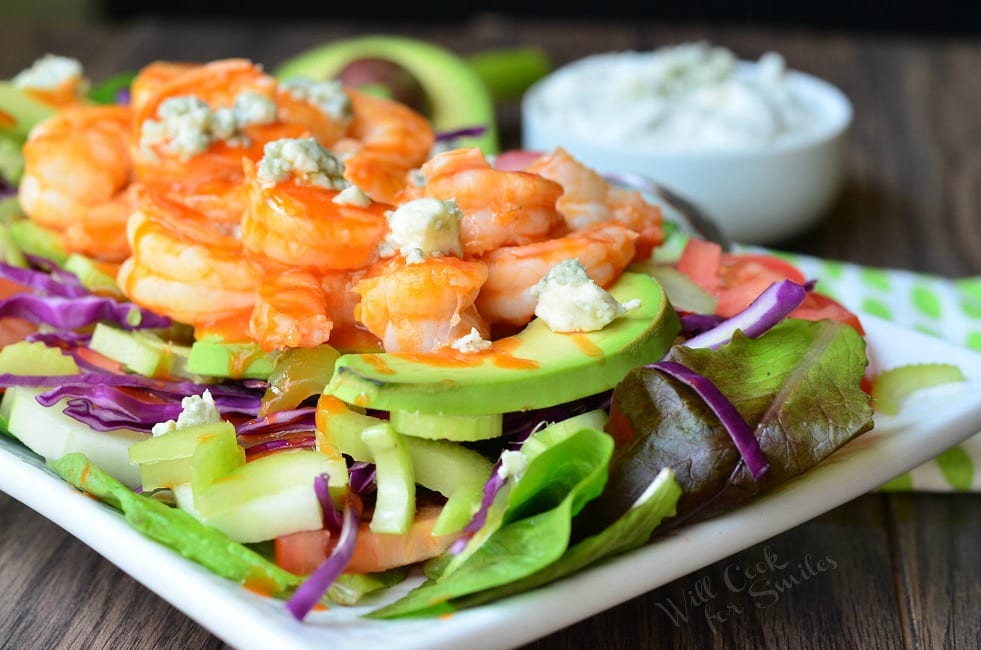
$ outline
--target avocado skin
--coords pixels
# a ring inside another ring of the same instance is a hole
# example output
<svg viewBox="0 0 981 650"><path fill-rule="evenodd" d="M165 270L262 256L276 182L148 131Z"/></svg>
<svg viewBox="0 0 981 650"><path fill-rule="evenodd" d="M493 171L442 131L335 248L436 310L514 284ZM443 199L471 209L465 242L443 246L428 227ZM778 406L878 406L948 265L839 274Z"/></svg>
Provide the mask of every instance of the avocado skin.
<svg viewBox="0 0 981 650"><path fill-rule="evenodd" d="M325 45L308 50L284 62L275 72L276 77L283 80L295 77L306 77L317 80L333 79L351 61L366 58L381 58L395 62L413 75L425 90L431 113L428 117L438 133L484 125L485 132L478 136L462 137L457 140L457 147L478 147L488 156L499 152L498 136L493 98L479 74L469 62L450 51L434 44L413 38L385 35L368 35L349 39L337 39Z"/></svg>
<svg viewBox="0 0 981 650"><path fill-rule="evenodd" d="M641 298L641 307L618 319L600 331L571 335L552 332L539 318L531 322L516 338L518 344L505 355L491 353L473 357L472 365L445 363L445 355L403 355L391 353L344 355L336 362L334 375L323 392L350 404L372 409L467 415L520 411L553 406L612 389L632 368L659 360L673 343L680 330L679 319L656 280L644 274L625 273L609 290L621 303L634 298ZM524 360L536 361L538 368L519 367ZM504 356L517 362L495 365Z"/></svg>

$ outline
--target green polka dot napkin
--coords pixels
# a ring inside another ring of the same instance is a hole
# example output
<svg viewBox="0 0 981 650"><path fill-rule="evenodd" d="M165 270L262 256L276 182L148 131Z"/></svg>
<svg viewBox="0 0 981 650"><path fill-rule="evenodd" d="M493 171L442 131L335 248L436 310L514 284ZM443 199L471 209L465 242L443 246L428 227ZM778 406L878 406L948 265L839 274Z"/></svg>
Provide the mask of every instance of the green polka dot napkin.
<svg viewBox="0 0 981 650"><path fill-rule="evenodd" d="M862 311L908 326L958 345L981 351L981 277L953 280L933 275L901 270L864 267L859 265L776 251L769 251L794 263L810 278L817 279L816 289L836 299L849 308ZM936 458L889 482L879 489L895 491L981 491L981 432L965 442L941 454ZM740 247L746 250L761 250L760 248Z"/></svg>

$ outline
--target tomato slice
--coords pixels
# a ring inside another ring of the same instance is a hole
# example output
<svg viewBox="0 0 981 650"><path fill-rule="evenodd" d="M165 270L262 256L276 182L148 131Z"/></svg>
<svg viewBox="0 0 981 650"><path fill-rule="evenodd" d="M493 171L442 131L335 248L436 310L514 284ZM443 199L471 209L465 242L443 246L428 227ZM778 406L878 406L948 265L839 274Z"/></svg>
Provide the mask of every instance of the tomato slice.
<svg viewBox="0 0 981 650"><path fill-rule="evenodd" d="M864 336L865 332L858 316L832 298L822 294L810 292L798 309L791 313L789 317L811 320L831 319L848 324Z"/></svg>
<svg viewBox="0 0 981 650"><path fill-rule="evenodd" d="M420 562L442 554L459 535L453 534L436 537L432 535L432 529L441 511L441 506L421 506L413 523L405 534L398 535L373 533L367 523L360 524L354 553L346 569L345 573L372 573ZM337 543L325 529L293 533L276 538L274 545L275 561L281 568L300 575L308 575L325 561Z"/></svg>
<svg viewBox="0 0 981 650"><path fill-rule="evenodd" d="M717 298L716 315L730 318L747 307L773 283L788 279L798 284L805 284L807 280L802 271L788 261L774 255L759 253L725 253L718 244L691 237L686 245L675 267ZM831 319L848 324L864 335L864 330L857 316L834 299L819 293L809 292L802 305L789 316L809 320Z"/></svg>
<svg viewBox="0 0 981 650"><path fill-rule="evenodd" d="M706 291L714 295L718 294L720 280L719 275L723 253L721 246L712 242L693 237L688 240L676 265L677 269L689 277L699 286Z"/></svg>

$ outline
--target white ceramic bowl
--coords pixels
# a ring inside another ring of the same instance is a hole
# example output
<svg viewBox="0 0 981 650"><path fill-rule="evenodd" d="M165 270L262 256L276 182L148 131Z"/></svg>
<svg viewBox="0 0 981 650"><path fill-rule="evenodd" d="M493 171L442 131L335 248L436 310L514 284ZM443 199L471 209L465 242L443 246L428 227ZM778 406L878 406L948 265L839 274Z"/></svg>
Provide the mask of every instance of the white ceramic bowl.
<svg viewBox="0 0 981 650"><path fill-rule="evenodd" d="M798 234L814 224L827 213L844 183L846 138L853 114L851 102L838 88L812 75L792 70L787 72L790 88L820 116L820 124L815 130L786 141L749 149L706 151L695 150L669 151L627 146L613 146L574 134L559 126L543 109L541 95L546 84L556 75L564 74L569 66L558 69L529 88L522 101L523 149L546 151L561 146L583 163L601 172L631 172L644 175L695 203L711 216L729 238L742 243L771 244ZM741 70L753 63L740 62Z"/></svg>

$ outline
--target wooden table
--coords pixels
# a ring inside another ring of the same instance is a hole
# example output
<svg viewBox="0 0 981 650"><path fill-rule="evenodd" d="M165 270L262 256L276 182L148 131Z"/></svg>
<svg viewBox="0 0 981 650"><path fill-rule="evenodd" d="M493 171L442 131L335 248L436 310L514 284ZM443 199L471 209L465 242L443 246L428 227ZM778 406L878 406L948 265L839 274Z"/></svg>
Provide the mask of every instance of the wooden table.
<svg viewBox="0 0 981 650"><path fill-rule="evenodd" d="M415 26L315 22L272 27L255 24L138 23L106 27L61 27L0 26L0 77L9 77L46 51L79 57L95 79L160 58L207 59L242 55L272 67L291 54L333 38L368 32L404 33L429 38L464 54L493 47L537 43L545 46L557 64L597 51L649 48L703 37L751 59L772 48L783 53L791 66L829 79L852 97L856 111L846 189L827 219L807 234L781 245L786 249L865 264L933 272L951 277L981 273L981 44L977 41L754 29L591 22L528 22L487 15L461 25ZM771 539L530 645L536 648L622 647L637 648L769 647L778 648L968 648L981 646L981 496L966 494L869 494ZM50 522L5 495L0 495L0 648L199 648L224 646L215 637ZM828 557L834 566L774 598L761 598L724 586L724 575L733 565L750 566L769 558L795 565ZM708 606L693 609L688 621L674 620L666 612L705 585L714 591ZM505 146L521 143L518 107L501 107L501 126Z"/></svg>

